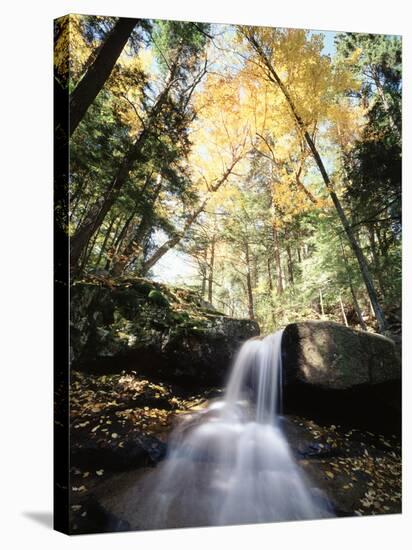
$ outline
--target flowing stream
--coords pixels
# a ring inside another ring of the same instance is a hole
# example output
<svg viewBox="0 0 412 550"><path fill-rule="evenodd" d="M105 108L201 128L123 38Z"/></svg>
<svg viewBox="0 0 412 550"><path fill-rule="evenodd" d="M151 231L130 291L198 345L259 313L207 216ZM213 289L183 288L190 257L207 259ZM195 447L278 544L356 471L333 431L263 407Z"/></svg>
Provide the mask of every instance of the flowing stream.
<svg viewBox="0 0 412 550"><path fill-rule="evenodd" d="M259 340L250 340L243 344L235 361L223 400L214 402L206 409L184 419L172 434L167 457L147 480L141 505L146 509L146 528L155 528L252 523L321 518L333 516L326 499L315 489L311 487L295 461L281 426L282 379L281 348L282 330Z"/></svg>

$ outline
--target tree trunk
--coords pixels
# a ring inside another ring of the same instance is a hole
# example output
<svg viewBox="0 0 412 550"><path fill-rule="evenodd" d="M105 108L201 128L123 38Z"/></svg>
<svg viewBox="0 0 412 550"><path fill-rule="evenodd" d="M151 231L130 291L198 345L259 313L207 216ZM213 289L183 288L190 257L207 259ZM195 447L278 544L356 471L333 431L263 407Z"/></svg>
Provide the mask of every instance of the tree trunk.
<svg viewBox="0 0 412 550"><path fill-rule="evenodd" d="M95 99L110 75L120 55L130 36L133 29L139 21L138 19L120 18L102 46L95 60L88 68L86 72L70 96L69 134L71 136L83 118L88 109Z"/></svg>
<svg viewBox="0 0 412 550"><path fill-rule="evenodd" d="M283 278L281 262L280 254L279 241L278 233L276 228L272 225L272 233L274 245L274 255L276 268L277 286L277 292L280 296L282 294L284 289L283 286Z"/></svg>
<svg viewBox="0 0 412 550"><path fill-rule="evenodd" d="M214 234L211 243L211 248L209 265L208 286L208 300L212 305L213 303L213 290L214 272L215 250L215 237Z"/></svg>
<svg viewBox="0 0 412 550"><path fill-rule="evenodd" d="M95 264L96 268L98 268L102 258L105 250L114 224L115 218L113 217L106 232L106 234L99 253L97 260Z"/></svg>
<svg viewBox="0 0 412 550"><path fill-rule="evenodd" d="M84 253L83 258L81 264L81 270L84 271L84 270L87 266L92 253L96 243L99 234L100 233L96 232L90 244L87 248L84 249Z"/></svg>
<svg viewBox="0 0 412 550"><path fill-rule="evenodd" d="M347 326L348 328L348 323L346 315L344 308L341 295L339 295L339 298L341 311L345 326Z"/></svg>
<svg viewBox="0 0 412 550"><path fill-rule="evenodd" d="M76 225L75 232L77 232L80 227L81 227L82 223L85 218L87 214L89 205L90 205L91 197L89 196L86 200L83 210L83 211L80 212L79 215Z"/></svg>
<svg viewBox="0 0 412 550"><path fill-rule="evenodd" d="M272 293L273 289L272 275L271 268L271 261L270 257L268 257L267 261L268 279L269 289Z"/></svg>
<svg viewBox="0 0 412 550"><path fill-rule="evenodd" d="M106 270L110 270L113 261L117 256L118 252L121 247L126 234L130 224L137 211L133 210L132 212L123 223L123 219L120 220L110 247L109 250L110 254L108 256L105 267Z"/></svg>
<svg viewBox="0 0 412 550"><path fill-rule="evenodd" d="M350 282L349 286L353 300L353 302L360 324L362 329L366 331L367 327L363 318L362 314L356 294L353 286L351 282Z"/></svg>
<svg viewBox="0 0 412 550"><path fill-rule="evenodd" d="M384 332L387 328L387 324L384 313L380 305L373 281L369 271L365 257L356 239L350 223L343 209L339 199L334 189L326 170L321 157L312 138L309 133L288 91L280 78L260 45L252 35L247 38L266 66L268 78L281 90L290 108L292 114L298 127L302 133L316 163L337 212L339 218L343 226L349 242L358 262L360 269L378 324L380 332Z"/></svg>
<svg viewBox="0 0 412 550"><path fill-rule="evenodd" d="M116 258L113 263L112 272L113 276L120 276L124 271L127 265L137 259L141 243L147 232L154 206L162 188L162 176L159 174L156 179L156 185L150 199L150 203L145 205L144 212L138 225L129 238L123 251ZM147 179L142 194L144 191L148 183Z"/></svg>
<svg viewBox="0 0 412 550"><path fill-rule="evenodd" d="M114 276L120 276L125 270L128 267L135 263L143 249L143 241L149 230L150 217L145 213L142 217L137 227L128 241L124 250L119 256L113 267L112 272Z"/></svg>
<svg viewBox="0 0 412 550"><path fill-rule="evenodd" d="M208 253L208 249L206 243L203 248L203 258L198 260L199 269L202 280L201 287L201 295L203 299L205 297L207 281L207 271Z"/></svg>
<svg viewBox="0 0 412 550"><path fill-rule="evenodd" d="M144 262L140 271L141 276L146 276L149 271L168 251L176 246L180 241L184 235L183 233L178 233L169 239L154 252L151 257Z"/></svg>
<svg viewBox="0 0 412 550"><path fill-rule="evenodd" d="M324 317L324 313L323 296L322 291L323 290L319 289L319 293L320 303L321 314L322 318Z"/></svg>
<svg viewBox="0 0 412 550"><path fill-rule="evenodd" d="M288 259L288 263L289 281L292 287L294 284L294 278L293 265L293 261L291 251L289 244L288 245L287 243L286 248Z"/></svg>
<svg viewBox="0 0 412 550"><path fill-rule="evenodd" d="M247 287L248 309L249 318L252 320L255 320L254 311L253 293L252 286L251 274L250 263L249 244L247 241L245 244L245 258L247 271L246 273Z"/></svg>
<svg viewBox="0 0 412 550"><path fill-rule="evenodd" d="M374 228L369 226L368 231L369 239L371 250L373 260L375 267L376 278L378 282L380 292L382 297L385 298L385 292L384 290L385 286L382 277L381 264L377 250L375 237Z"/></svg>
<svg viewBox="0 0 412 550"><path fill-rule="evenodd" d="M367 328L361 312L361 311L352 282L350 271L348 264L347 259L342 241L343 240L339 237L341 249L347 275L349 288L353 299L353 303L359 320L361 326L363 330L367 330Z"/></svg>

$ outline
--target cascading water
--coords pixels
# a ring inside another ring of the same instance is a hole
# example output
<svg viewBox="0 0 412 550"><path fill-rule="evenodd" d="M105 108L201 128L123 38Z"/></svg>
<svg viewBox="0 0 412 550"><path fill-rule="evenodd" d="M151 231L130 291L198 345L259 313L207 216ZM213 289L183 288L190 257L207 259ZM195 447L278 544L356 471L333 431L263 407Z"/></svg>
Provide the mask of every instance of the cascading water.
<svg viewBox="0 0 412 550"><path fill-rule="evenodd" d="M280 425L281 391L281 348L282 330L259 340L249 340L242 347L235 362L228 384L224 400L213 403L205 410L183 420L173 433L167 457L146 481L141 505L145 507L145 528L155 528L253 523L319 518L333 516L326 500L313 493L294 459Z"/></svg>

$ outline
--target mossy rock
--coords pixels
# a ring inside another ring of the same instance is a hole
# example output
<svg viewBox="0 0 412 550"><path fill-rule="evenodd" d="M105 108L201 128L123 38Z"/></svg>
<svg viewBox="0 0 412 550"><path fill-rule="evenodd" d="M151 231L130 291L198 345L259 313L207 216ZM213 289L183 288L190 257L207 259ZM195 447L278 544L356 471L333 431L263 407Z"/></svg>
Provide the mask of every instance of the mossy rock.
<svg viewBox="0 0 412 550"><path fill-rule="evenodd" d="M234 355L243 341L258 334L259 330L257 323L247 320L233 319L215 312L205 313L204 304L200 298L197 306L193 292L171 288L166 285L147 280L128 280L109 284L84 282L75 283L72 288L71 317L71 357L73 367L79 370L100 374L132 370L167 381L207 386L219 384L226 378Z"/></svg>
<svg viewBox="0 0 412 550"><path fill-rule="evenodd" d="M190 317L189 313L187 312L178 312L174 311L172 312L171 313L171 319L177 323L179 324L183 324L189 321Z"/></svg>
<svg viewBox="0 0 412 550"><path fill-rule="evenodd" d="M154 289L149 292L148 297L149 300L156 305L160 307L169 307L170 305L168 300L162 292Z"/></svg>

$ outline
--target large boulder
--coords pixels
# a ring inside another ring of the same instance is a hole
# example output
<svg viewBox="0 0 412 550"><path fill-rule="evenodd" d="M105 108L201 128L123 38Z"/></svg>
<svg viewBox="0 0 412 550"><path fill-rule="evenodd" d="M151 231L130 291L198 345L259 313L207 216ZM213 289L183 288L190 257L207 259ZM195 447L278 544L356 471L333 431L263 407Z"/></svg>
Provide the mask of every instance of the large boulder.
<svg viewBox="0 0 412 550"><path fill-rule="evenodd" d="M221 384L225 381L233 357L243 341L260 333L256 322L243 319L233 319L217 311L194 292L184 289L171 287L144 279L129 279L117 282L100 280L77 282L71 288L70 348L72 365L75 369L97 373L112 373L124 370L143 373L150 377L203 387Z"/></svg>
<svg viewBox="0 0 412 550"><path fill-rule="evenodd" d="M284 352L284 362L286 383L297 381L325 389L342 390L364 384L373 385L400 379L401 373L400 362L394 342L390 339L381 335L355 330L333 322L313 321L289 324L284 331L282 345Z"/></svg>
<svg viewBox="0 0 412 550"><path fill-rule="evenodd" d="M337 421L349 425L371 428L386 432L399 432L401 415L401 364L395 344L391 339L380 335L351 329L333 322L309 321L287 325L284 331L282 342L285 411L296 412L317 420Z"/></svg>

